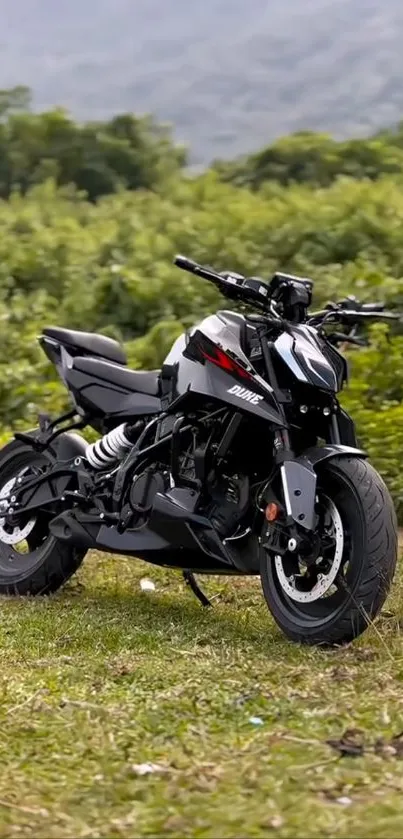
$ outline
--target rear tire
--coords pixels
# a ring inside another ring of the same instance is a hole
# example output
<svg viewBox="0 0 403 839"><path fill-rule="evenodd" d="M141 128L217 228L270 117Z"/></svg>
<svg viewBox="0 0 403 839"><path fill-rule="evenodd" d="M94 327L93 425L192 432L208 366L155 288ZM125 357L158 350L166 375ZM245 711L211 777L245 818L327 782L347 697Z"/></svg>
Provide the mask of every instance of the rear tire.
<svg viewBox="0 0 403 839"><path fill-rule="evenodd" d="M301 603L289 596L281 582L273 555L261 548L261 579L265 599L276 622L288 638L294 641L314 645L338 645L347 643L358 637L378 614L388 594L394 575L397 558L397 522L393 504L386 486L379 475L368 462L358 458L338 457L324 463L318 472L318 493L323 492L336 508L341 519L343 531L343 552L342 567L346 570L338 573L336 590L309 603Z"/></svg>
<svg viewBox="0 0 403 839"><path fill-rule="evenodd" d="M10 544L3 541L0 534L0 595L45 595L56 591L76 572L83 560L85 552L60 542L49 533L47 525L50 518L45 512L39 511L33 528L26 540L28 549L22 554ZM20 471L28 466L43 465L49 458L43 455L39 455L32 449L21 442L13 440L0 451L0 492L7 482L16 477Z"/></svg>

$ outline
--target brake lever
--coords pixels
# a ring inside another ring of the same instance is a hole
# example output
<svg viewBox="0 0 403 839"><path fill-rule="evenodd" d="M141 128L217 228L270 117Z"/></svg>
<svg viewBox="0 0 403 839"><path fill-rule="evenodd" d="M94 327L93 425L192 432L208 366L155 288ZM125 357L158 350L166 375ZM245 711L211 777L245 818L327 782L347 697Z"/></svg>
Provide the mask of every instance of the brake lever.
<svg viewBox="0 0 403 839"><path fill-rule="evenodd" d="M347 335L343 333L336 332L334 333L330 333L326 336L328 341L333 345L345 343L353 344L359 346L368 346L366 339L351 335Z"/></svg>
<svg viewBox="0 0 403 839"><path fill-rule="evenodd" d="M335 312L347 310L354 305L356 311L360 305L360 301L352 295L351 295L336 302L332 301L328 301L325 305L324 310L330 312Z"/></svg>
<svg viewBox="0 0 403 839"><path fill-rule="evenodd" d="M379 320L402 320L402 316L391 312L364 311L346 310L339 310L339 321L346 323L356 323L362 321L368 321L372 319Z"/></svg>

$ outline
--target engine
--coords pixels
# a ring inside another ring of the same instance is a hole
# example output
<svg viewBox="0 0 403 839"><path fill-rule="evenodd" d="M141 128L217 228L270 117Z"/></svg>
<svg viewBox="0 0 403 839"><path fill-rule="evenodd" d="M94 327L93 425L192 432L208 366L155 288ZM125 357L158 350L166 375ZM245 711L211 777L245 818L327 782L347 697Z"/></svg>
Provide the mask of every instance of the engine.
<svg viewBox="0 0 403 839"><path fill-rule="evenodd" d="M168 429L163 428L162 441L166 435L166 444L159 449L163 459L151 463L145 458L133 464L133 473L125 477L125 492L120 508L120 528L139 528L146 525L152 510L156 493L165 493L173 486L187 488L196 492L198 497L197 511L210 520L221 539L232 537L244 525L250 502L250 482L239 459L240 451L238 446L231 452L221 450L217 461L216 454L225 430L225 422L209 421L209 411L205 415L199 416L195 424L185 430L180 448L172 462L175 442ZM92 468L97 471L108 471L122 460L134 446L145 425L142 420L132 425L125 423L112 430L94 443L87 446L85 456ZM105 504L109 506L108 497L112 490L106 489Z"/></svg>
<svg viewBox="0 0 403 839"><path fill-rule="evenodd" d="M130 488L128 500L133 516L132 527L139 527L146 522L152 509L153 503L155 496L158 492L164 493L169 485L168 473L158 464L153 464L142 472L134 477L133 481Z"/></svg>
<svg viewBox="0 0 403 839"><path fill-rule="evenodd" d="M232 535L237 528L240 521L247 511L249 504L249 479L245 476L236 475L231 477L223 476L216 480L209 490L210 502L207 506L205 512L220 536L224 538Z"/></svg>

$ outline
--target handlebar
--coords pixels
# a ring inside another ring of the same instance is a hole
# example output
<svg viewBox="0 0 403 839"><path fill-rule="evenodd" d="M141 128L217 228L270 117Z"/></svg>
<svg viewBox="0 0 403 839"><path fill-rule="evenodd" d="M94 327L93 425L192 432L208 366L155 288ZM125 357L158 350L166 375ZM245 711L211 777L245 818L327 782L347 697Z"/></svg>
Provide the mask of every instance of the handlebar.
<svg viewBox="0 0 403 839"><path fill-rule="evenodd" d="M270 284L258 278L246 278L234 273L220 274L209 266L204 266L185 256L179 254L174 257L174 264L181 269L212 282L227 297L248 303L265 312L270 312L272 316L266 315L266 322L284 328L287 321L281 317L282 309L278 310L278 288L282 281L298 284L309 283L300 278L284 275L276 274ZM381 302L367 303L362 303L352 295L336 303L331 302L322 310L308 314L306 307L303 307L304 312L290 319L294 322L303 322L320 327L331 322L338 322L350 327L373 318L385 320L400 320L401 316L392 312L385 311L385 304ZM285 309L287 319L289 317Z"/></svg>
<svg viewBox="0 0 403 839"><path fill-rule="evenodd" d="M323 325L327 322L337 321L349 325L367 321L373 318L381 320L400 320L401 316L395 313L384 311L384 304L379 304L375 307L371 304L363 304L369 308L363 309L345 309L341 308L327 309L311 313L308 322L312 324Z"/></svg>
<svg viewBox="0 0 403 839"><path fill-rule="evenodd" d="M206 279L215 283L225 282L224 278L208 266L204 266L185 256L181 255L176 255L174 259L174 264L181 269Z"/></svg>
<svg viewBox="0 0 403 839"><path fill-rule="evenodd" d="M224 281L222 277L210 267L201 265L189 258L181 255L177 255L174 260L174 264L181 269L199 276L214 282Z"/></svg>
<svg viewBox="0 0 403 839"><path fill-rule="evenodd" d="M268 307L270 300L267 286L263 282L248 286L244 284L245 278L235 274L228 273L225 275L218 273L208 266L204 266L182 255L176 255L174 259L174 264L181 269L212 282L226 296L232 299L237 299L242 300L264 310Z"/></svg>
<svg viewBox="0 0 403 839"><path fill-rule="evenodd" d="M208 266L204 266L187 257L178 254L174 259L174 264L181 269L206 279L218 285L235 285L234 280L232 280L226 276L224 276Z"/></svg>
<svg viewBox="0 0 403 839"><path fill-rule="evenodd" d="M377 301L373 303L365 303L360 301L353 295L349 295L349 296L335 303L330 301L325 307L325 309L330 311L343 310L350 310L366 312L382 312L385 308L385 304L381 302Z"/></svg>
<svg viewBox="0 0 403 839"><path fill-rule="evenodd" d="M356 323L372 318L391 320L398 320L401 316L395 313L385 311L385 303L376 301L372 303L367 302L363 303L352 295L335 303L331 302L326 305L325 309L317 312L311 313L310 317L310 321L317 321L323 323L326 321L337 320L346 324Z"/></svg>
<svg viewBox="0 0 403 839"><path fill-rule="evenodd" d="M194 261L184 256L177 254L174 259L174 264L178 267L182 269L193 273L195 268L197 267L197 263Z"/></svg>

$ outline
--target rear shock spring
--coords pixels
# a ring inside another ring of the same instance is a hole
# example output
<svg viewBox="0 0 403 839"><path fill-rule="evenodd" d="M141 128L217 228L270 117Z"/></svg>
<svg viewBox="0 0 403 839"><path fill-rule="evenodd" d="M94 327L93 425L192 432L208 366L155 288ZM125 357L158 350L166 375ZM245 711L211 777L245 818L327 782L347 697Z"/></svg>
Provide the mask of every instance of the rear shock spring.
<svg viewBox="0 0 403 839"><path fill-rule="evenodd" d="M87 446L85 456L92 467L98 470L105 469L110 465L121 459L124 455L133 445L128 436L129 427L127 423L123 423L105 435L99 440L94 443Z"/></svg>

